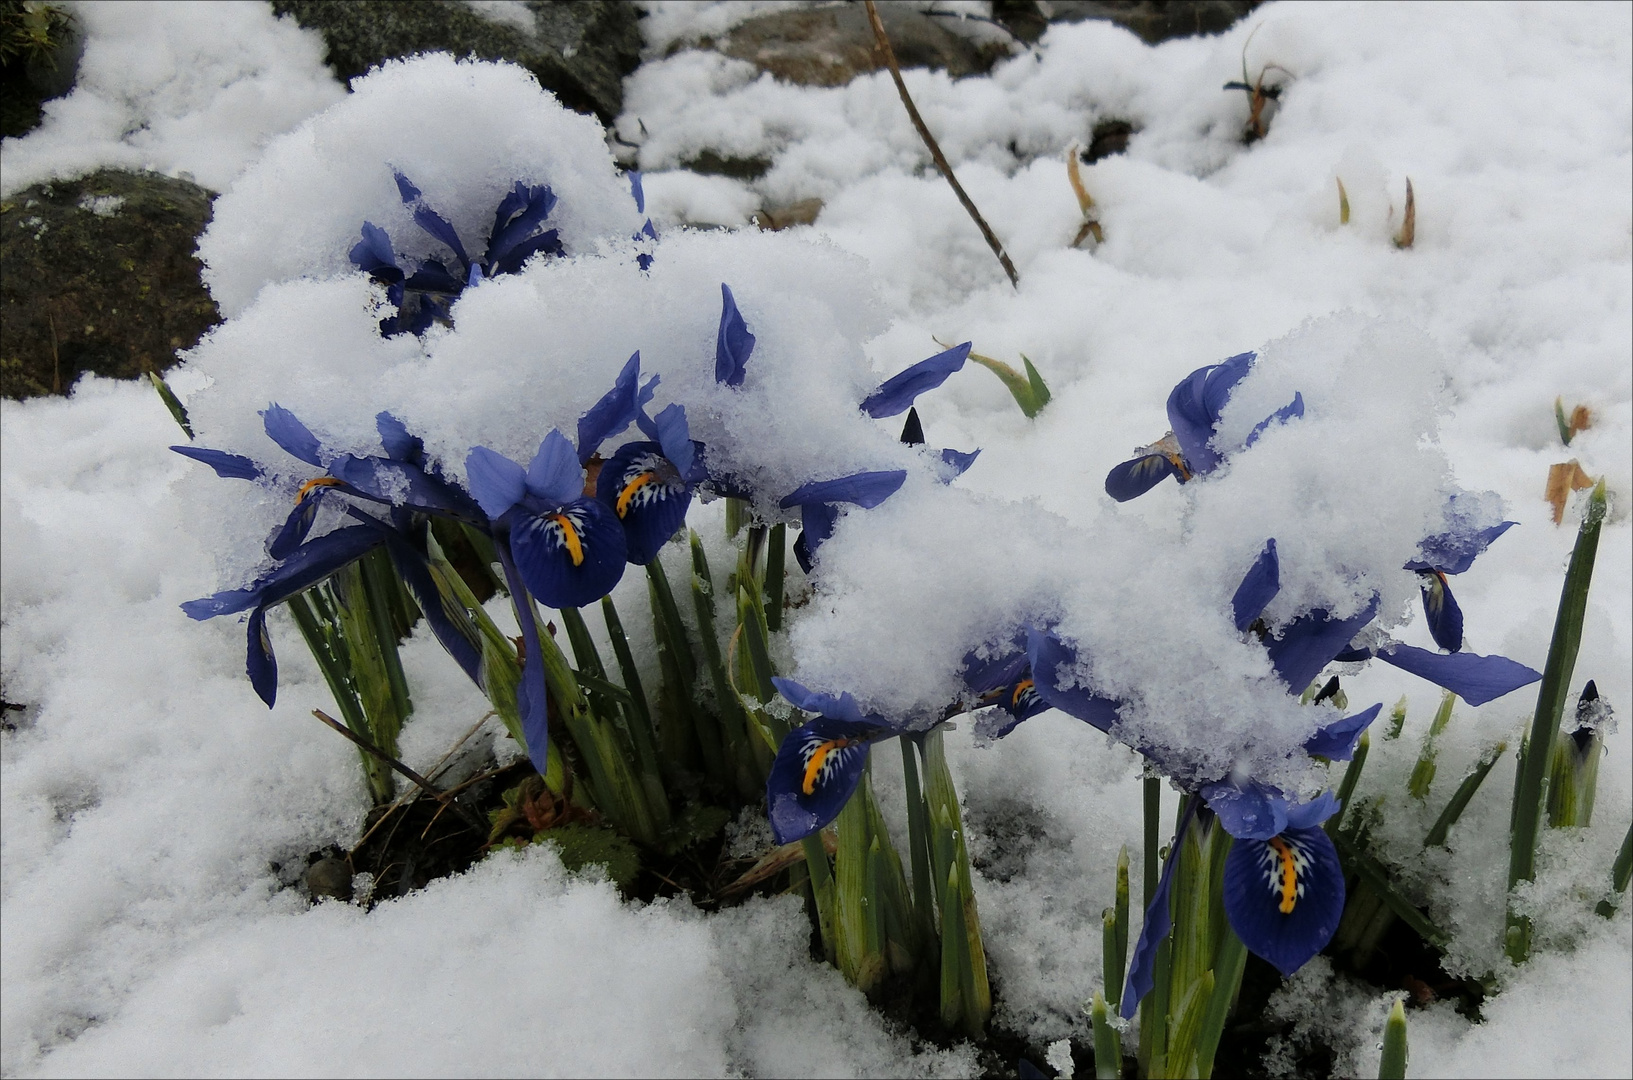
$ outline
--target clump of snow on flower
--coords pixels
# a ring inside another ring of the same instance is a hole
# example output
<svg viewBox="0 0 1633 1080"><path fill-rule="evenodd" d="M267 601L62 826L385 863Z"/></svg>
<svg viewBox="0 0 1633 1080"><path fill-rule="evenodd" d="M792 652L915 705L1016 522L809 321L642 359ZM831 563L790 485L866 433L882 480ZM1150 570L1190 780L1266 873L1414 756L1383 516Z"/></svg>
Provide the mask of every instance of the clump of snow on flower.
<svg viewBox="0 0 1633 1080"><path fill-rule="evenodd" d="M1264 615L1273 628L1316 609L1347 618L1379 598L1383 627L1407 621L1419 593L1416 575L1403 569L1425 537L1445 530L1450 469L1435 441L1440 360L1431 341L1409 327L1343 314L1316 321L1269 345L1224 412L1215 445L1234 452L1219 469L1182 486L1165 482L1134 505L1103 504L1095 519L1075 526L1040 507L935 487L905 493L870 514L850 517L823 550L817 600L791 631L802 678L813 685L850 690L887 713L929 717L958 695L957 669L968 650L1005 645L1017 626L1050 624L1082 650L1078 682L1124 703L1122 735L1131 743L1162 750L1204 780L1241 766L1262 779L1301 780L1288 764L1318 723L1337 718L1330 706L1306 710L1272 672L1263 646L1233 626L1230 598L1268 539L1278 541L1283 589ZM1305 401L1305 416L1272 425L1248 448L1240 450L1257 424L1297 394ZM1153 442L1166 425L1154 406ZM1079 462L1062 460L1054 466L1077 473Z"/></svg>
<svg viewBox="0 0 1633 1080"><path fill-rule="evenodd" d="M414 225L410 208L403 205L392 171L403 173L423 194L424 201L450 221L475 256L493 223L494 209L514 183L548 184L560 200L548 220L569 252L593 250L598 241L629 238L642 226L626 181L618 175L595 120L563 109L526 70L512 65L462 61L437 53L388 63L355 81L351 95L280 139L216 201L213 221L199 243L205 283L225 316L238 315L265 284L303 277L325 277L350 271L349 253L365 219L386 230L400 254L449 259L449 251Z"/></svg>

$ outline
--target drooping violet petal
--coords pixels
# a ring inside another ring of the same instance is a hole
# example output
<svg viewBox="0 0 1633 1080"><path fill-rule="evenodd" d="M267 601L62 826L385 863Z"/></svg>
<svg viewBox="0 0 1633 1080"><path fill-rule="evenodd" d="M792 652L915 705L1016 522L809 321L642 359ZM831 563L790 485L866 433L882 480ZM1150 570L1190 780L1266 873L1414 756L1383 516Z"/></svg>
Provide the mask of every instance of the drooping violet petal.
<svg viewBox="0 0 1633 1080"><path fill-rule="evenodd" d="M1275 538L1270 538L1242 581L1232 599L1232 607L1235 624L1239 632L1245 632L1259 616L1270 601L1276 596L1280 589L1279 562Z"/></svg>
<svg viewBox="0 0 1633 1080"><path fill-rule="evenodd" d="M963 367L972 346L972 342L965 342L912 365L883 383L861 403L862 410L875 419L897 415L912 406L917 396L942 384L950 375Z"/></svg>

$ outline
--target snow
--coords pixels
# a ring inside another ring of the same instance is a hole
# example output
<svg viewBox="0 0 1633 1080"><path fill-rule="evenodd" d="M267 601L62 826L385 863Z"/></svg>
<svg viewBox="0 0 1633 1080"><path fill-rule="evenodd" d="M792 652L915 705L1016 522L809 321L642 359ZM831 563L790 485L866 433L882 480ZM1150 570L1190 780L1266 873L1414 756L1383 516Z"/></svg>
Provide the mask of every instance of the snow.
<svg viewBox="0 0 1633 1080"><path fill-rule="evenodd" d="M241 626L188 621L177 604L243 580L304 469L265 439L256 411L275 399L305 420L332 451L375 451L374 412L392 409L458 477L473 444L526 461L548 428L572 426L635 349L717 459L757 484L763 514L799 483L877 467L910 471L896 497L842 519L780 654L789 673L901 715L926 716L955 696L963 653L1040 617L1083 645L1082 680L1129 701L1120 735L1166 748L1200 771L1239 764L1308 792L1323 780L1286 761L1314 724L1227 619L1233 588L1268 536L1281 549L1284 587L1267 616L1358 609L1373 592L1393 636L1428 646L1408 561L1454 489L1496 492L1516 526L1454 582L1472 649L1542 667L1574 527L1556 528L1540 495L1548 465L1574 456L1612 491L1573 691L1590 676L1618 710L1633 702L1633 259L1633 17L1625 6L1268 5L1224 35L1148 46L1109 24L1062 25L982 79L907 72L916 103L1021 272L1013 291L913 133L885 72L833 89L782 86L737 60L670 47L727 30L749 6L651 4L647 63L628 80L619 132L637 151L660 240L650 274L633 264L639 216L594 122L562 112L518 70L435 58L390 66L343 91L321 66L322 41L254 4L80 5L88 37L80 84L30 137L5 141L5 191L111 164L188 172L222 194L200 252L226 321L172 375L204 444L251 455L280 474L271 490L222 480L164 449L179 433L149 388L87 378L69 398L0 405L4 696L30 707L3 745L4 903L0 1067L6 1074L412 1072L970 1074L974 1051L917 1046L808 955L804 910L786 897L705 916L681 901L626 905L605 882L568 877L548 849L499 857L373 911L304 902L273 866L355 838L365 807L352 749L308 719L329 693L280 611L271 622L284 670L277 708L265 711L244 681ZM1403 737L1375 741L1361 790L1390 800L1377 843L1453 941L1448 968L1497 980L1478 1027L1441 1005L1412 1012L1412 1075L1623 1075L1633 1069L1630 918L1591 915L1633 802L1627 725L1608 738L1593 829L1547 834L1531 890L1540 953L1515 970L1500 951L1510 756L1503 758L1441 850L1414 846L1478 754L1529 725L1530 691L1454 713L1427 801L1403 793L1438 691L1377 663L1344 682L1353 709L1410 695ZM1139 850L1138 759L1083 723L1052 713L983 748L963 720L950 738L1002 1023L1041 1047L1088 1034L1081 1007L1100 981L1100 924L1119 846ZM395 166L472 242L513 180L552 184L568 254L466 290L450 330L381 339L382 295L346 261L363 219L387 228L402 253L431 253L396 194ZM1167 391L1190 370L1251 348L1262 355L1220 425L1223 450L1299 391L1306 416L1271 429L1212 476L1116 506L1100 490L1105 470L1164 433ZM939 349L936 339L1041 370L1054 400L1033 422L973 363L919 402L930 444L983 453L954 484L855 406L881 380ZM1277 996L1280 1015L1339 1050L1340 1073L1369 1075L1388 998L1316 960ZM423 631L404 650L418 710L402 737L408 764L428 767L487 707ZM1068 249L1080 220L1062 158L1105 117L1135 123L1128 153L1083 168L1107 237L1095 251ZM722 281L760 340L740 392L712 379ZM1245 47L1250 75L1269 62L1293 73L1264 140L1244 148L1245 96L1218 87L1240 76ZM815 227L689 232L681 223L743 225L755 208L822 197ZM774 161L759 181L693 177L672 170L702 149ZM1596 417L1567 451L1553 429L1554 396ZM718 504L693 509L716 566L727 565ZM1394 247L1408 175L1417 201L1415 246ZM615 595L631 625L645 603L633 574ZM887 804L901 785L892 749L875 768ZM1581 1024L1582 1001L1602 1001L1605 1023ZM1340 225L1336 178L1353 214Z"/></svg>

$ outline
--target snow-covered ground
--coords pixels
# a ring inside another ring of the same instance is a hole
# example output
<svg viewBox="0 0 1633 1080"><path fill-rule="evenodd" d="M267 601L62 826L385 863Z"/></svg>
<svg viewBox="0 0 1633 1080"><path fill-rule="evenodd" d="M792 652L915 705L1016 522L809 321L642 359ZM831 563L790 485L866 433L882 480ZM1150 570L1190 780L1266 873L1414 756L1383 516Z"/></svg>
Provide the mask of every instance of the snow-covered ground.
<svg viewBox="0 0 1633 1080"><path fill-rule="evenodd" d="M1574 684L1589 678L1624 713L1633 706L1633 12L1627 5L1267 4L1225 35L1149 46L1109 24L1055 25L1038 46L976 80L908 72L908 86L962 181L1015 259L1013 290L944 181L928 166L887 74L807 90L759 78L748 64L699 51L652 59L628 80L620 135L638 144L649 208L664 237L650 278L590 255L484 285L462 303L457 333L381 343L360 278L340 278L359 217L393 210L388 160L450 200L482 160L499 181L583 128L510 80L472 84L490 111L466 112L451 90L445 101L346 94L321 65L322 42L256 4L80 4L89 36L79 85L23 140L6 140L2 189L109 164L188 172L227 193L203 251L224 313L234 316L175 376L207 443L258 455L255 409L274 396L325 432L360 444L381 407L426 424L425 435L457 465L484 443L522 458L550 425L568 426L634 349L700 415L713 369L695 379L686 363L705 350L711 362L719 291L731 280L760 345L766 384L729 419L783 477L804 461L866 468L868 457L909 454L881 428L850 414L870 384L950 342L1039 367L1055 399L1035 421L973 364L919 401L934 446L982 448L977 464L950 489L925 474L823 548L824 600L795 617L784 661L898 705L935 696L952 676L958 632L1049 596L1083 638L1117 634L1090 610L1097 588L1126 601L1170 559L1174 594L1257 547L1252 514L1323 506L1308 548L1334 559L1414 534L1445 484L1498 492L1518 525L1455 582L1472 648L1541 668L1574 529L1555 527L1541 492L1550 464L1576 457L1612 496ZM943 1052L891 1031L837 973L811 961L797 901L763 900L705 917L682 902L623 904L610 884L569 878L549 850L492 860L366 914L332 902L310 907L273 867L330 843L350 846L366 808L353 751L307 714L330 702L287 621L272 621L283 667L279 705L269 713L244 681L241 627L190 622L178 604L237 583L280 506L258 502L166 450L178 433L151 389L90 379L67 398L3 403L3 599L6 698L30 706L4 743L0 1070L8 1074L970 1074L968 1047ZM1412 1076L1621 1075L1633 1072L1633 923L1590 914L1633 807L1631 738L1608 737L1594 829L1547 835L1531 893L1541 942L1537 959L1517 971L1498 948L1506 870L1507 758L1439 852L1412 850L1467 764L1528 722L1533 692L1458 711L1441 744L1439 779L1425 805L1395 794L1380 841L1454 938L1448 967L1499 981L1473 1028L1445 1003L1412 1012ZM1138 846L1138 764L1132 754L1059 714L1034 719L997 746L948 737L974 856L1003 868L976 883L1001 1008L997 1019L1038 1043L1083 1035L1117 849ZM1161 435L1168 388L1192 369L1248 349L1265 349L1263 390L1295 377L1311 402L1294 471L1253 473L1246 460L1212 487L1170 485L1115 507L1100 488L1106 469ZM1159 635L1218 597L1145 593L1145 609L1114 608L1130 643L1160 663L1147 681L1150 710L1194 700L1217 678L1222 701L1252 700L1252 682L1200 628L1163 660ZM1301 1035L1333 1046L1342 1076L1376 1072L1377 1034L1392 994L1337 977L1317 958L1273 1004ZM417 714L402 738L409 765L430 763L487 708L427 634L404 650ZM1362 790L1400 792L1438 694L1380 664L1345 680L1351 703L1412 700L1400 741L1375 741ZM1100 118L1132 121L1128 154L1084 167L1106 242L1072 250L1081 219L1064 155ZM609 161L557 182L585 237L620 234ZM1246 97L1220 84L1277 64L1289 81L1267 137L1242 146ZM816 227L770 235L682 231L683 223L742 225L758 206L821 197ZM719 30L743 10L653 3L649 45ZM672 171L701 149L774 161L754 184ZM1567 449L1558 442L1552 402L1588 406L1595 423ZM1416 197L1416 243L1397 250L1407 177ZM644 609L636 574L615 594L627 612ZM694 509L694 525L719 534L719 504ZM1198 551L1181 515L1222 550ZM879 768L881 794L898 798L892 768ZM1421 617L1394 632L1427 644ZM1283 492L1265 502L1207 492Z"/></svg>

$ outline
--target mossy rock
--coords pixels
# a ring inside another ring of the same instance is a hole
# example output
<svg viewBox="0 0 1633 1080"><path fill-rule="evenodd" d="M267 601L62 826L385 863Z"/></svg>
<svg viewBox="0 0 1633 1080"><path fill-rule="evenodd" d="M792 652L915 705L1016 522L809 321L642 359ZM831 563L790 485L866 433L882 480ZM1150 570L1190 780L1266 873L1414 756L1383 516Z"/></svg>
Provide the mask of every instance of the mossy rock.
<svg viewBox="0 0 1633 1080"><path fill-rule="evenodd" d="M211 214L212 193L190 182L153 173L102 170L84 178L34 185L0 202L0 395L19 398L66 391L82 372L130 379L174 364L177 350L191 348L220 318L201 280L195 245Z"/></svg>
<svg viewBox="0 0 1633 1080"><path fill-rule="evenodd" d="M1036 41L1052 22L1077 22L1093 19L1113 22L1133 32L1149 45L1174 38L1221 33L1258 6L1261 0L1054 0L1042 6L1035 0L993 0L993 16L1020 39L1029 42Z"/></svg>
<svg viewBox="0 0 1633 1080"><path fill-rule="evenodd" d="M353 78L388 60L439 50L463 58L511 61L527 69L569 108L596 116L609 125L622 109L622 78L639 66L641 43L637 9L627 0L574 0L570 2L528 2L533 25L487 18L468 4L451 0L273 0L272 10L322 34L327 46L326 62L343 80Z"/></svg>
<svg viewBox="0 0 1633 1080"><path fill-rule="evenodd" d="M640 852L629 839L608 828L579 824L566 824L534 833L534 843L550 842L556 845L565 868L571 872L577 872L592 866L604 867L608 877L621 891L629 892L640 871Z"/></svg>

